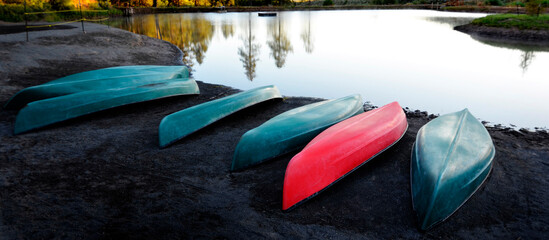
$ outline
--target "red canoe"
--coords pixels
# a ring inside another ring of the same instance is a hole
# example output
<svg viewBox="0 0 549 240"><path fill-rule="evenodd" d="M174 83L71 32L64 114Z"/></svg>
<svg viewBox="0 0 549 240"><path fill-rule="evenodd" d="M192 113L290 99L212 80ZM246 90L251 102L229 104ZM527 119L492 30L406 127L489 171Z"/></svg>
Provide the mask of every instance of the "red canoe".
<svg viewBox="0 0 549 240"><path fill-rule="evenodd" d="M304 202L333 184L397 142L404 134L408 126L405 114L397 102L393 102L380 108L360 114L332 126L321 133L316 137L299 153L291 159L286 170L283 189L283 210L287 210Z"/></svg>

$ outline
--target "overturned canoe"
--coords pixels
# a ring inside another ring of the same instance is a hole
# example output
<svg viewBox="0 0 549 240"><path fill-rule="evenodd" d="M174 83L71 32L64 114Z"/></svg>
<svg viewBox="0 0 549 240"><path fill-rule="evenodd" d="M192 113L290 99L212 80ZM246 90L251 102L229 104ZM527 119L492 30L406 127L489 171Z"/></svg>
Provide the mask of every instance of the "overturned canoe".
<svg viewBox="0 0 549 240"><path fill-rule="evenodd" d="M21 109L16 118L14 133L18 134L66 120L107 109L124 105L178 95L198 94L199 90L196 83L193 79L185 78L183 79L175 79L168 82L152 84L142 86L126 88L102 90L93 90L37 101L28 104L25 108Z"/></svg>
<svg viewBox="0 0 549 240"><path fill-rule="evenodd" d="M220 119L245 108L271 99L282 98L277 88L271 85L250 90L208 102L179 111L163 118L159 126L159 143L160 147L165 147L206 126L211 124Z"/></svg>
<svg viewBox="0 0 549 240"><path fill-rule="evenodd" d="M57 79L47 83L23 89L17 93L5 104L4 108L9 109L19 109L31 102L49 98L55 97L91 90L100 90L120 88L131 87L164 82L170 79L183 78L189 78L189 72L187 67L183 66L148 66L131 66L108 68L79 73Z"/></svg>
<svg viewBox="0 0 549 240"><path fill-rule="evenodd" d="M332 126L321 133L316 137L298 154L291 159L286 170L283 188L283 210L288 210L295 207L316 195L353 171L397 142L405 133L408 125L405 114L397 101L379 108L357 115Z"/></svg>
<svg viewBox="0 0 549 240"><path fill-rule="evenodd" d="M329 100L311 104L285 112L271 119L260 126L245 133L241 138L236 148L233 159L231 170L236 170L255 165L280 155L303 148L308 142L325 129L339 122L364 111L362 99L360 95L356 94L335 100Z"/></svg>
<svg viewBox="0 0 549 240"><path fill-rule="evenodd" d="M485 128L466 108L465 109L459 112L443 115L431 121L419 130L412 150L411 171L411 186L413 206L418 216L420 228L425 231L447 218L469 199L485 180L490 172L495 152L491 137Z"/></svg>

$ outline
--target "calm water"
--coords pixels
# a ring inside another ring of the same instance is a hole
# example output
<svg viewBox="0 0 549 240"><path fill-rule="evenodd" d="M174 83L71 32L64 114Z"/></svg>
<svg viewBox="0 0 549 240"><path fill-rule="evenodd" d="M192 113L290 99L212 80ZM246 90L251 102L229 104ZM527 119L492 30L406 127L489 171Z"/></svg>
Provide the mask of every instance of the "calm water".
<svg viewBox="0 0 549 240"><path fill-rule="evenodd" d="M269 84L277 85L283 95L329 98L337 98L360 92L364 100L378 106L397 101L404 107L423 110L436 114L443 114L467 108L476 116L493 124L516 125L520 127L547 127L549 118L549 48L533 48L475 40L468 35L453 30L454 26L467 23L484 14L455 13L415 10L362 10L354 11L280 12L277 17L258 17L256 13L215 13L146 15L114 21L116 26L134 32L169 41L177 45L184 53L184 62L193 68L195 79L206 82L226 85L245 90Z"/></svg>

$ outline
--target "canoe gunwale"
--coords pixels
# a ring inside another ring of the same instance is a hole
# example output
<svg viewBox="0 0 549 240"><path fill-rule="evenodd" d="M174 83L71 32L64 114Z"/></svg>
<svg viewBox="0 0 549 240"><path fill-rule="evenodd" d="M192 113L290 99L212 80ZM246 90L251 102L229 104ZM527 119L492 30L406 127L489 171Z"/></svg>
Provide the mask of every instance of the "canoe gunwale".
<svg viewBox="0 0 549 240"><path fill-rule="evenodd" d="M406 127L400 137L388 146L367 159L357 166L334 181L325 187L304 199L298 202L287 209L281 211L285 212L289 212L300 205L321 193L344 178L345 177L352 173L356 170L372 160L374 158L381 154L391 147L396 144L403 138L406 133L408 129L409 125L407 121L405 121L406 123Z"/></svg>

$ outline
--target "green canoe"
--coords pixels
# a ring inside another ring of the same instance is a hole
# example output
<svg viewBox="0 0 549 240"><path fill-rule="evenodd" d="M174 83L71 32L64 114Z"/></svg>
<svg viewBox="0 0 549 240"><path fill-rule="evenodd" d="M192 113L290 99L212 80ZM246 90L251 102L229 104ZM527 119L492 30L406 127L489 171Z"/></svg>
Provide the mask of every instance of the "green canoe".
<svg viewBox="0 0 549 240"><path fill-rule="evenodd" d="M194 94L198 94L199 90L196 83L193 79L185 78L180 79L174 79L168 82L151 84L141 86L125 88L102 90L92 90L63 96L37 101L30 103L18 113L15 124L14 134L18 134L66 120L107 109L134 103L152 100L172 96Z"/></svg>
<svg viewBox="0 0 549 240"><path fill-rule="evenodd" d="M443 115L431 121L420 129L412 150L411 171L411 186L413 206L418 216L420 228L425 231L447 218L469 199L485 180L490 172L495 153L495 149L491 138L484 126L466 109L459 112Z"/></svg>
<svg viewBox="0 0 549 240"><path fill-rule="evenodd" d="M159 143L160 147L165 147L186 136L220 119L240 110L258 103L277 98L282 98L277 88L271 85L250 90L194 106L171 114L163 118L159 126Z"/></svg>
<svg viewBox="0 0 549 240"><path fill-rule="evenodd" d="M91 90L103 90L107 89L131 87L162 82L170 79L181 78L189 78L189 72L187 67L183 66L127 66L123 67L118 67L102 69L79 73L51 81L47 83L23 89L14 95L4 106L7 109L20 109L30 102L55 97Z"/></svg>
<svg viewBox="0 0 549 240"><path fill-rule="evenodd" d="M303 148L308 142L325 129L339 122L357 114L364 112L362 99L360 95L356 94L335 100L329 100L311 104L285 112L271 119L260 126L245 133L241 138L236 148L233 159L231 170L237 170L245 168L249 166L255 165L283 154Z"/></svg>

